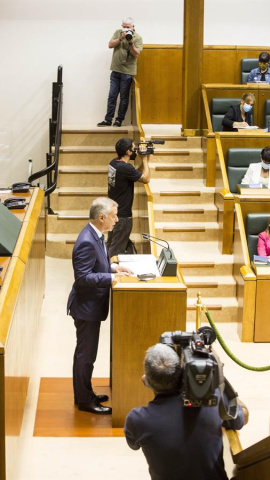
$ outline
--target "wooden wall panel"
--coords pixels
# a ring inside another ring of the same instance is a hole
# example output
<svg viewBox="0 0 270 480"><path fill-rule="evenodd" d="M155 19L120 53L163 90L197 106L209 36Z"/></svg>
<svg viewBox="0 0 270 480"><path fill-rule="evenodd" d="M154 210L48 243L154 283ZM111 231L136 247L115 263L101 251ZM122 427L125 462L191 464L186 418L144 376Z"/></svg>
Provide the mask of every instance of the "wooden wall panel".
<svg viewBox="0 0 270 480"><path fill-rule="evenodd" d="M142 123L182 123L183 50L183 45L144 45L144 49L138 61L138 73L136 78L140 84L142 112ZM241 58L257 58L262 51L270 51L270 47L266 46L257 47L239 46L214 46L204 45L203 52L203 62L202 83L219 83L240 84L241 80Z"/></svg>
<svg viewBox="0 0 270 480"><path fill-rule="evenodd" d="M230 84L240 83L239 77L240 73L240 67L239 72L236 64L236 51L230 48L224 47L224 49L220 48L210 48L205 47L203 53L203 62L202 83L232 83Z"/></svg>
<svg viewBox="0 0 270 480"><path fill-rule="evenodd" d="M142 123L150 124L155 123L167 124L181 123L182 115L182 46L158 46L155 48L145 48L140 57L138 64L138 72L137 79L140 85L142 116Z"/></svg>

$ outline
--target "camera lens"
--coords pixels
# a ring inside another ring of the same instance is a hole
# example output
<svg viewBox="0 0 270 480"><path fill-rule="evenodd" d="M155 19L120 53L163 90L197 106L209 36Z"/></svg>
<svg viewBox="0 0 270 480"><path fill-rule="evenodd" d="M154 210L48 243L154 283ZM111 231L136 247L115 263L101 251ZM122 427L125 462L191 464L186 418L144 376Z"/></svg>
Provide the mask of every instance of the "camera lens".
<svg viewBox="0 0 270 480"><path fill-rule="evenodd" d="M132 40L133 36L133 34L131 30L128 30L126 33L126 40L128 41Z"/></svg>

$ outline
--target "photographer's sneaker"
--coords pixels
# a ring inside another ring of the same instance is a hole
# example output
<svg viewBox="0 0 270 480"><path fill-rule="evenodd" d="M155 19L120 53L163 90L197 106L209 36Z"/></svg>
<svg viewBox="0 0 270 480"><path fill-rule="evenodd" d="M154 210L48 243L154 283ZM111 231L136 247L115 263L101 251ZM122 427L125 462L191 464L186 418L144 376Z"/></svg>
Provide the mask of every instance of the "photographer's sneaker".
<svg viewBox="0 0 270 480"><path fill-rule="evenodd" d="M98 127L102 127L105 126L103 127L107 126L111 126L111 122L109 122L105 120L97 124Z"/></svg>
<svg viewBox="0 0 270 480"><path fill-rule="evenodd" d="M122 122L121 122L117 120L115 120L115 122L113 124L114 127L121 127Z"/></svg>

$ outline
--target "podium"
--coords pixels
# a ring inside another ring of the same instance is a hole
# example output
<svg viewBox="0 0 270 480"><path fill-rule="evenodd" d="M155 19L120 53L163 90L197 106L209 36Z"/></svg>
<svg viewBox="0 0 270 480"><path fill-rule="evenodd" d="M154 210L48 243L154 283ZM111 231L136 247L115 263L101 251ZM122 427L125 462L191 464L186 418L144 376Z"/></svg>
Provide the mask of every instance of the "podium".
<svg viewBox="0 0 270 480"><path fill-rule="evenodd" d="M118 282L113 286L111 311L112 321L112 366L111 373L112 395L112 427L123 427L126 415L132 408L146 405L153 397L153 392L144 386L141 379L144 372L143 363L146 350L151 346L159 342L160 335L165 331L186 330L186 287L180 275L173 277L159 277L146 282L141 282L135 277L120 277Z"/></svg>

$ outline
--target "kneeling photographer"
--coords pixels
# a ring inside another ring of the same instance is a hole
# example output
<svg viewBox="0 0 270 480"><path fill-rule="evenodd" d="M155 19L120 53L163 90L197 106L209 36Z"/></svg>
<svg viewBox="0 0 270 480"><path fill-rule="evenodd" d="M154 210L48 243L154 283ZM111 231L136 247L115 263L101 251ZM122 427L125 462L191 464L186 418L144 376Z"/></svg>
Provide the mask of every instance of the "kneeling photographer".
<svg viewBox="0 0 270 480"><path fill-rule="evenodd" d="M238 400L233 419L223 421L220 415L218 405L221 395L227 406L226 393L222 394L219 388L213 389L218 402L207 403L215 406L195 406L195 402L186 403L185 380L185 368L190 374L190 368L185 365L184 355L180 359L173 347L174 343L178 343L174 337L168 340L169 333L161 336L161 343L148 349L145 357L143 383L154 391L155 397L147 406L133 409L127 416L124 429L127 442L130 447L135 450L142 448L149 466L149 472L152 480L229 480L224 468L223 455L222 426L228 429L240 429L248 420L248 409ZM193 338L187 341L188 347L181 348L186 351L186 359L193 355L191 345ZM195 367L199 378L202 371L199 355ZM182 334L193 337L185 332L174 332L178 334ZM209 380L210 372L202 382Z"/></svg>

